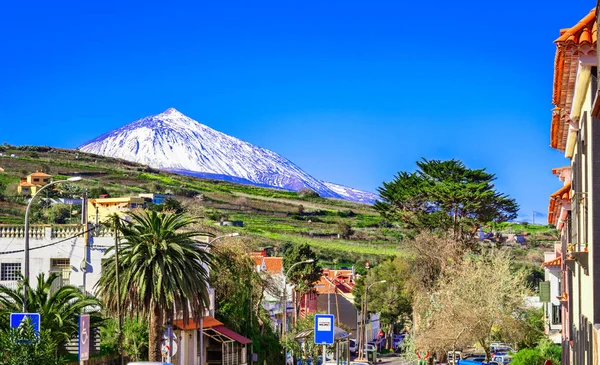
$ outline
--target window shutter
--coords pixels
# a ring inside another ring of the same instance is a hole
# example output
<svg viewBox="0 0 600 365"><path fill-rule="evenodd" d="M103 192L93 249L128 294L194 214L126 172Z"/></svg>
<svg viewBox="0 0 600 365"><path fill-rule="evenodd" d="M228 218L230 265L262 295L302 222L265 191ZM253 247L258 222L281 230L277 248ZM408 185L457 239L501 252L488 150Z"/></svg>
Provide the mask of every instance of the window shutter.
<svg viewBox="0 0 600 365"><path fill-rule="evenodd" d="M539 293L540 301L543 302L550 302L550 283L549 281L539 282Z"/></svg>

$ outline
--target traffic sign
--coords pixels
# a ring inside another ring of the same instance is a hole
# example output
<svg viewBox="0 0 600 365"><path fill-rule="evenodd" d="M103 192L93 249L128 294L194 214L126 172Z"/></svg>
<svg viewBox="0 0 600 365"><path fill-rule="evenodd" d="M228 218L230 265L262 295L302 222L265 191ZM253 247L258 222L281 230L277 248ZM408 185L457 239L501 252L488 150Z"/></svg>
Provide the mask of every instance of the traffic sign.
<svg viewBox="0 0 600 365"><path fill-rule="evenodd" d="M332 345L334 342L334 315L328 314L316 314L315 317L314 340L314 343L320 345Z"/></svg>
<svg viewBox="0 0 600 365"><path fill-rule="evenodd" d="M81 314L79 317L79 361L89 360L89 355L90 333L91 335L90 328L90 318L89 314Z"/></svg>
<svg viewBox="0 0 600 365"><path fill-rule="evenodd" d="M36 336L39 336L40 328L40 313L10 313L10 329L14 328L16 329L24 325L28 324L32 326Z"/></svg>
<svg viewBox="0 0 600 365"><path fill-rule="evenodd" d="M161 350L165 357L173 356L177 353L178 347L177 342L173 341L172 342L172 352L170 355L169 353L171 349L169 340L164 340L161 346Z"/></svg>

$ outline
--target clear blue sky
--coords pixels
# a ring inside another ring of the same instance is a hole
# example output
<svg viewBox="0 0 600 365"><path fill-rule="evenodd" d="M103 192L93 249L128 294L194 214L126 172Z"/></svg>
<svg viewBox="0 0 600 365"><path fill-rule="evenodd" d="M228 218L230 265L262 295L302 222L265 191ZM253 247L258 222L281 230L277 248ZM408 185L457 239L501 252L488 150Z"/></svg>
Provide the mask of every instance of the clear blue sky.
<svg viewBox="0 0 600 365"><path fill-rule="evenodd" d="M139 1L93 1L12 1L2 5L3 20L0 24L0 39L2 43L0 101L1 142L73 148L105 132L142 117L174 107L189 116L220 131L280 153L317 178L371 191L400 170L413 170L419 158L459 158L473 168L485 167L498 175L497 188L519 200L523 215L530 217L533 210L546 214L549 194L561 186L550 169L567 163L560 153L549 148L554 46L560 28L573 26L596 5L591 1L566 2L553 0L542 2L508 0L500 2L443 1Z"/></svg>

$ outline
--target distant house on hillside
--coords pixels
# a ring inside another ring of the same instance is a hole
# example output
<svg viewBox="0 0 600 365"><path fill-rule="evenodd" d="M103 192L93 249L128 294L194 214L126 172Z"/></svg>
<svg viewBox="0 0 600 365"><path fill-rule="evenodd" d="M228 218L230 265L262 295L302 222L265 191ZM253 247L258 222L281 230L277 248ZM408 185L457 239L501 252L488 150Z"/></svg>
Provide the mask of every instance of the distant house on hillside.
<svg viewBox="0 0 600 365"><path fill-rule="evenodd" d="M145 202L144 198L138 197L123 197L119 198L106 198L88 199L88 222L98 223L107 221L110 215L115 213L121 216L125 216L127 212L137 208L145 208Z"/></svg>
<svg viewBox="0 0 600 365"><path fill-rule="evenodd" d="M19 185L17 189L19 195L32 195L36 194L39 189L50 182L52 176L39 171L36 172L31 174L26 177L27 178L22 178Z"/></svg>
<svg viewBox="0 0 600 365"><path fill-rule="evenodd" d="M170 194L145 193L144 193L140 193L138 196L141 198L143 198L148 202L158 205L164 204L164 200L171 198L171 199L176 197L175 196Z"/></svg>
<svg viewBox="0 0 600 365"><path fill-rule="evenodd" d="M5 171L1 166L0 168L0 173L6 172Z"/></svg>

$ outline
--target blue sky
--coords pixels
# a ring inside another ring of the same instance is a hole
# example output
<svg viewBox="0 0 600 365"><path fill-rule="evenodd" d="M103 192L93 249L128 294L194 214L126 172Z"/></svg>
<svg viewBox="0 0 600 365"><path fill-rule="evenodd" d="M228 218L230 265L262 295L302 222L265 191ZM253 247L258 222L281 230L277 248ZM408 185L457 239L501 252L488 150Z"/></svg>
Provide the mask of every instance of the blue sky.
<svg viewBox="0 0 600 365"><path fill-rule="evenodd" d="M173 107L210 127L280 153L317 178L371 191L400 170L414 170L418 158L461 159L471 168L485 167L498 176L497 188L517 199L526 218L534 211L546 214L549 194L561 186L550 169L567 163L560 153L549 148L554 45L560 29L574 25L595 5L591 0L566 3L552 0L543 3L511 0L500 2L442 1L345 1L194 1L12 2L1 5L5 16L0 24L2 46L0 101L1 142L73 148L105 132L142 117Z"/></svg>

